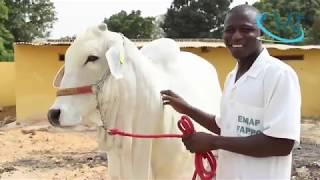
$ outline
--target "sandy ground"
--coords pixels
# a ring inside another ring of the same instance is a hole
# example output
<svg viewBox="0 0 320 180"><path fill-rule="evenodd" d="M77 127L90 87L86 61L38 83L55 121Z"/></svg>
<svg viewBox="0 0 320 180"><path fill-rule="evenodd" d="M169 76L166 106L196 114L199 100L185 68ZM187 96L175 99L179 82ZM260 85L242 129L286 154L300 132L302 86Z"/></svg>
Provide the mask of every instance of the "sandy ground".
<svg viewBox="0 0 320 180"><path fill-rule="evenodd" d="M34 126L33 129L41 129L36 131L30 130L24 131L24 128L18 128L2 131L0 131L0 145L1 149L0 154L0 179L40 179L47 180L52 179L56 180L65 179L107 179L107 158L106 153L98 151L95 139L96 134L94 131L68 132L61 131L54 128L46 128L46 126Z"/></svg>
<svg viewBox="0 0 320 180"><path fill-rule="evenodd" d="M95 131L81 128L73 131L68 131L52 127L47 124L43 124L40 126L16 127L15 123L11 123L5 128L0 128L0 179L18 179L51 180L90 179L109 179L107 176L107 158L106 153L98 150L98 146L96 142L96 135ZM320 121L310 121L304 121L302 128L302 143L294 149L294 158L292 175L292 179L320 179Z"/></svg>

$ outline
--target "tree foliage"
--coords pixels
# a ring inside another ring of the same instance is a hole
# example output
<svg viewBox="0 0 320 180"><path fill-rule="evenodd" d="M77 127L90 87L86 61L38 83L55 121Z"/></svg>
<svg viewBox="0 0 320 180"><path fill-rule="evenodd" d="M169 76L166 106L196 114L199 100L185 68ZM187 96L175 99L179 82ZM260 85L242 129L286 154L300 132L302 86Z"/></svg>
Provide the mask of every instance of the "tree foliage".
<svg viewBox="0 0 320 180"><path fill-rule="evenodd" d="M226 14L229 9L229 5L232 0L174 0L170 7L167 11L164 22L161 26L168 37L175 38L221 38L223 29L224 19Z"/></svg>
<svg viewBox="0 0 320 180"><path fill-rule="evenodd" d="M13 61L13 42L30 41L34 40L36 38L44 38L49 36L49 29L52 28L54 22L57 20L54 9L55 9L53 3L48 0L0 0L0 60L6 60Z"/></svg>
<svg viewBox="0 0 320 180"><path fill-rule="evenodd" d="M151 38L151 36L155 28L154 22L155 18L151 17L142 18L141 14L141 10L136 10L138 11L133 11L132 10L130 14L128 14L124 11L118 12L120 13L115 14L108 18L105 18L104 21L107 25L110 30L112 31L119 32L123 33L126 37L131 38L137 39L142 38Z"/></svg>
<svg viewBox="0 0 320 180"><path fill-rule="evenodd" d="M315 29L318 25L316 19L319 19L320 0L265 0L252 4L256 7L262 12L270 13L267 17L264 22L264 26L271 32L285 38L295 38L298 34L298 27L302 26L305 33L306 40L300 44L311 43L315 41L315 40L319 41L316 37L315 33Z"/></svg>
<svg viewBox="0 0 320 180"><path fill-rule="evenodd" d="M13 40L13 36L11 34L7 29L4 24L4 23L8 18L8 9L5 5L5 4L3 0L0 0L0 61L5 60L11 60L13 59L12 50L10 49L12 40Z"/></svg>
<svg viewBox="0 0 320 180"><path fill-rule="evenodd" d="M313 24L309 30L308 30L306 38L306 43L309 44L318 44L319 46L320 42L320 30L319 32L320 28L320 11L317 11L316 16L315 16Z"/></svg>
<svg viewBox="0 0 320 180"><path fill-rule="evenodd" d="M57 20L54 9L55 9L54 4L48 0L5 0L6 6L8 7L9 11L8 15L8 19L5 24L7 28L12 34L14 36L14 40L18 42L21 41L31 41L35 38L43 38L49 36L49 29L53 27L53 23Z"/></svg>

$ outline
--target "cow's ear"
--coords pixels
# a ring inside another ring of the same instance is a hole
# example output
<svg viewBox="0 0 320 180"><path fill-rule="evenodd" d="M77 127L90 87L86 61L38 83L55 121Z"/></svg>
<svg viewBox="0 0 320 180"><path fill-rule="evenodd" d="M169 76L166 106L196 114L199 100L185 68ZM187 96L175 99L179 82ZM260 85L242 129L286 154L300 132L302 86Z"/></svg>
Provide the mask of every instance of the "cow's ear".
<svg viewBox="0 0 320 180"><path fill-rule="evenodd" d="M64 66L64 64L58 71L56 75L55 76L53 84L53 87L58 88L60 87L61 81L64 75L64 68L65 70Z"/></svg>
<svg viewBox="0 0 320 180"><path fill-rule="evenodd" d="M106 53L106 57L109 67L110 71L112 75L113 76L117 79L122 78L123 74L123 68L122 68L124 61L124 57L123 48L113 46L115 47L111 47Z"/></svg>

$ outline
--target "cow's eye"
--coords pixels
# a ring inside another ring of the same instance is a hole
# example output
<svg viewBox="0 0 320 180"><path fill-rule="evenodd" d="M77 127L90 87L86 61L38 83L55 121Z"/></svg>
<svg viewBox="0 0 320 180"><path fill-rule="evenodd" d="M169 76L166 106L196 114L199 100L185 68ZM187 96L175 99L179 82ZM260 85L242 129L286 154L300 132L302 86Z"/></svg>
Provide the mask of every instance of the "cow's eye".
<svg viewBox="0 0 320 180"><path fill-rule="evenodd" d="M93 62L99 59L99 57L97 56L92 55L88 56L86 61L85 64L87 64L89 62Z"/></svg>

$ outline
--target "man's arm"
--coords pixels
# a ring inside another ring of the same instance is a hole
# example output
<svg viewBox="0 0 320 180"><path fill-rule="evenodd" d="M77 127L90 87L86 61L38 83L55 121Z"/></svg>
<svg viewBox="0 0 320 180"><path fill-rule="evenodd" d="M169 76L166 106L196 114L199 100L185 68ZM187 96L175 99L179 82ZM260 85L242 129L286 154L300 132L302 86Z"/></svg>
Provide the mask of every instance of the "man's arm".
<svg viewBox="0 0 320 180"><path fill-rule="evenodd" d="M181 97L170 90L164 90L160 92L162 96L163 104L166 105L171 105L177 112L188 115L190 117L202 126L214 133L219 135L220 133L220 128L217 126L216 121L215 115L212 115L202 111L190 105L182 98Z"/></svg>
<svg viewBox="0 0 320 180"><path fill-rule="evenodd" d="M286 155L290 154L294 144L294 140L278 138L267 136L261 133L252 136L244 137L231 137L217 136L201 132L199 132L192 135L187 136L183 137L183 141L187 149L193 152L205 152L211 150L221 149L245 155L256 157L282 156L286 156Z"/></svg>
<svg viewBox="0 0 320 180"><path fill-rule="evenodd" d="M215 115L212 115L202 111L194 107L189 106L190 110L188 111L186 115L190 116L191 118L202 126L209 130L210 131L218 135L220 135L220 129L217 124Z"/></svg>
<svg viewBox="0 0 320 180"><path fill-rule="evenodd" d="M262 134L259 134L247 137L223 137L217 138L215 142L214 141L214 145L220 149L228 150L229 151L255 157L281 156L285 156L289 154L290 154L294 144L294 140L277 138L267 136L261 133Z"/></svg>

